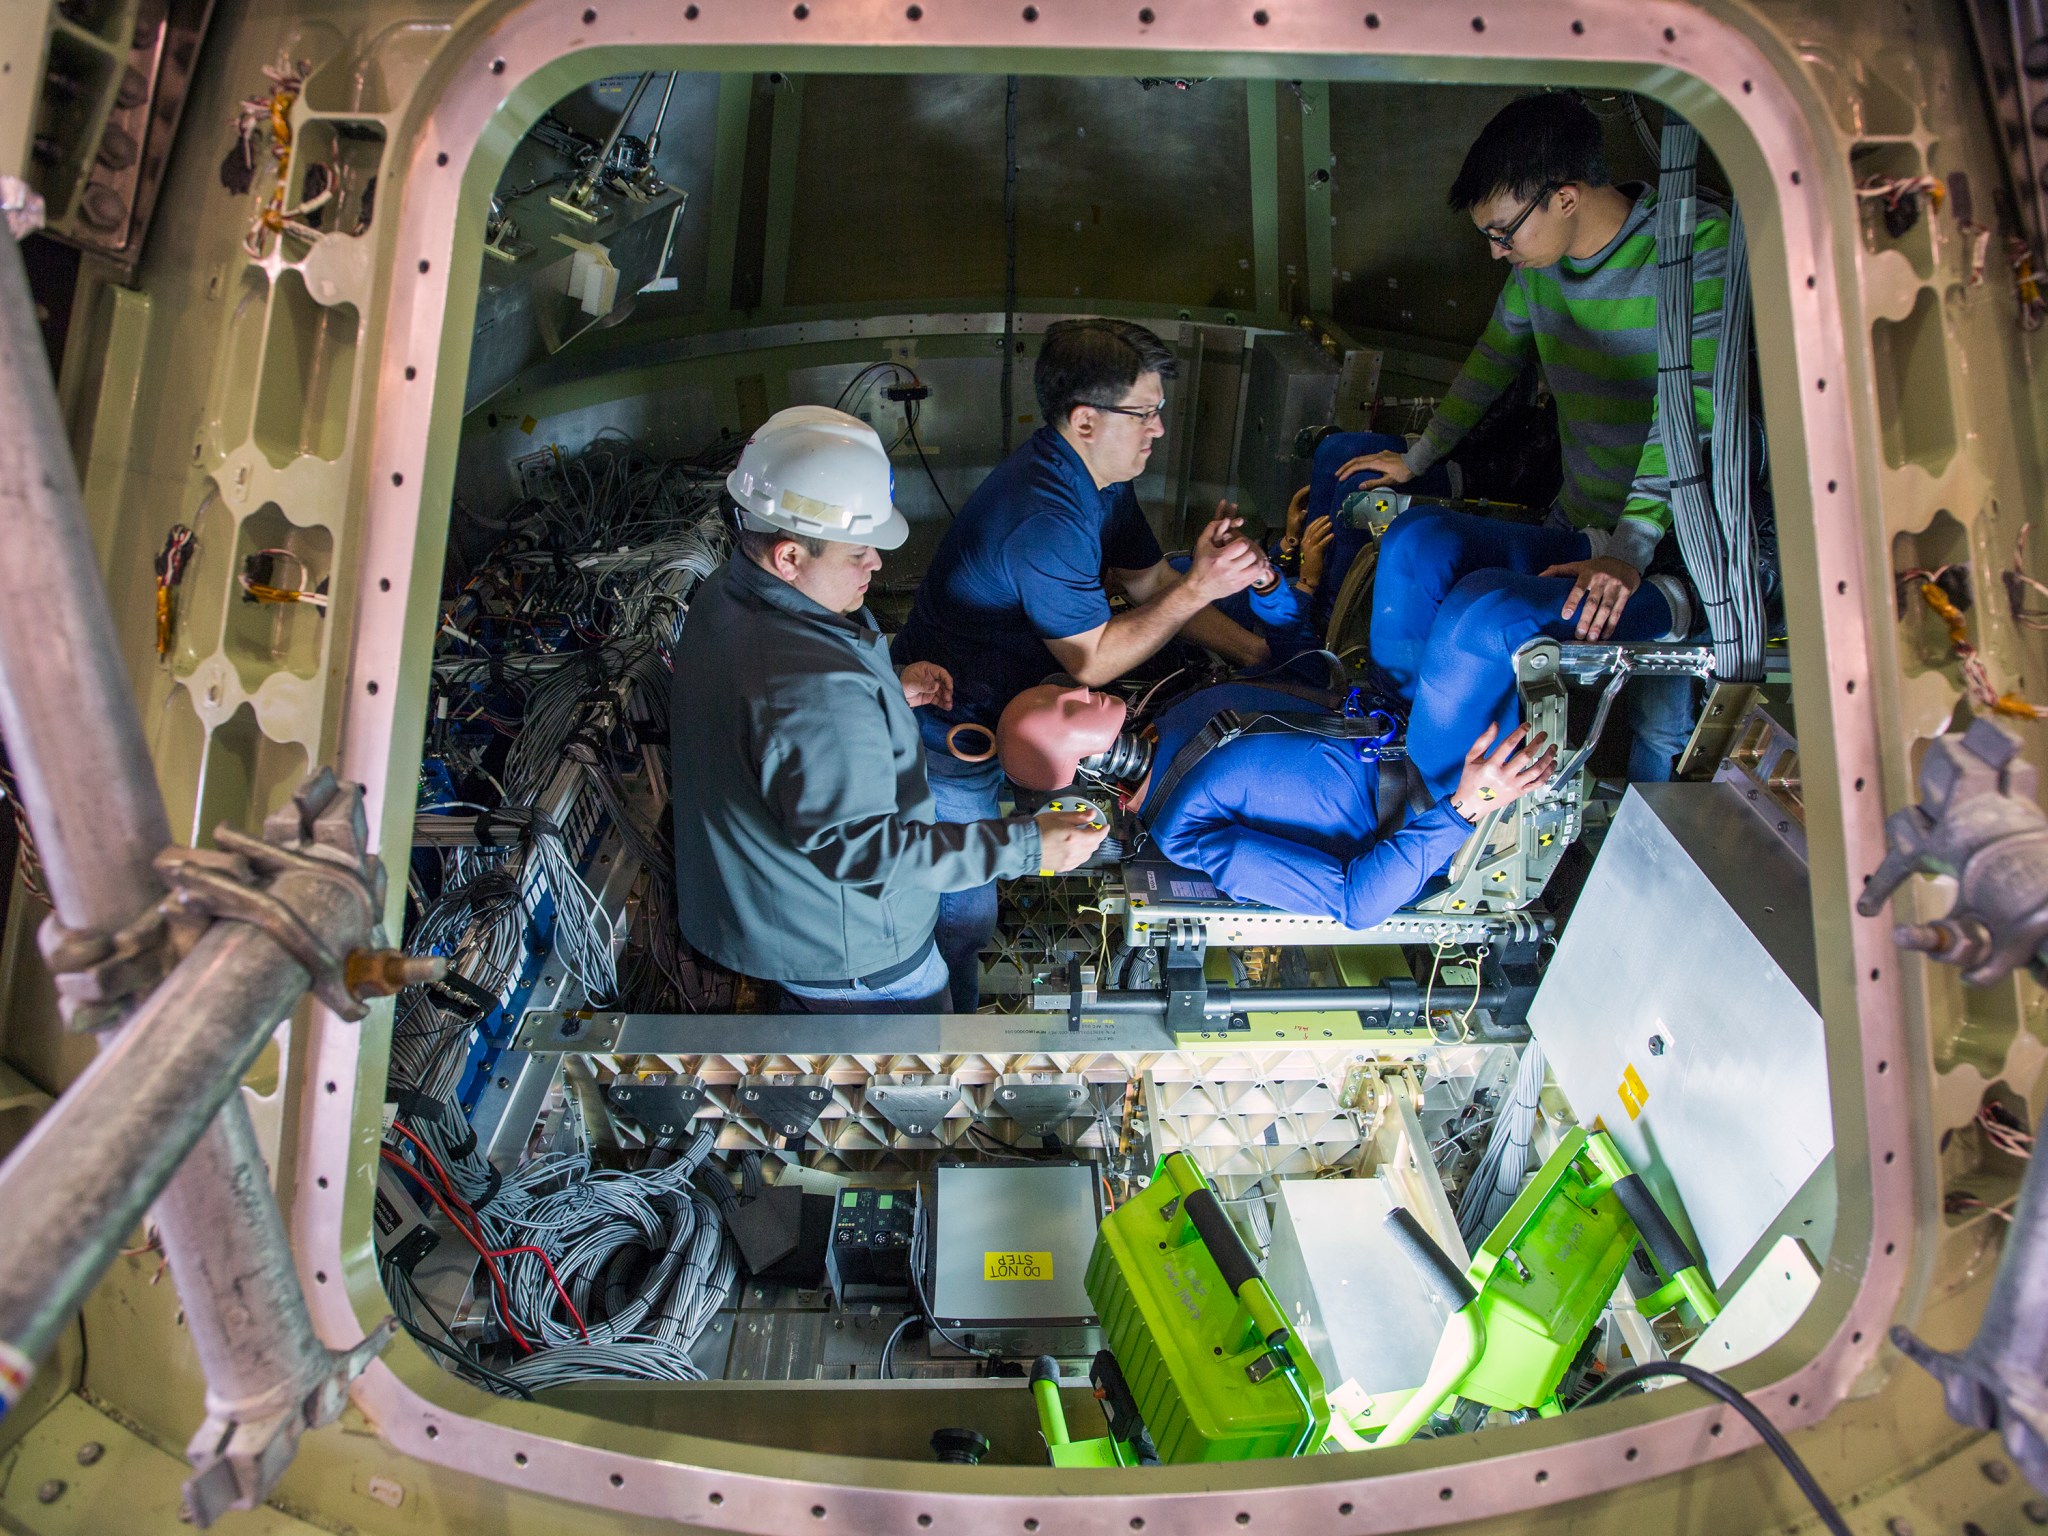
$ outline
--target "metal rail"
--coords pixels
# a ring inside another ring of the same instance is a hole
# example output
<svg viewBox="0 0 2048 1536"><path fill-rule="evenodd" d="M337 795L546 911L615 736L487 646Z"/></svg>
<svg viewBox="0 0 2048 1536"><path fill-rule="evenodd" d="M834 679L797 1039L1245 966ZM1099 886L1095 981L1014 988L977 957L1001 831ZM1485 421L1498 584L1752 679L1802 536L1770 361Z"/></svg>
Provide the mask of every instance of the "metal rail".
<svg viewBox="0 0 2048 1536"><path fill-rule="evenodd" d="M206 1525L227 1507L254 1507L282 1473L304 1428L332 1417L382 1331L344 1356L329 1352L314 1335L284 1229L238 1083L314 978L290 950L251 920L210 925L164 979L102 1042L101 1052L0 1167L0 1204L14 1240L0 1246L0 1413L5 1411L159 1193L158 1226L208 1383L208 1418L187 1452L196 1474L186 1488L193 1518ZM156 861L171 835L113 626L20 255L11 236L0 245L0 517L9 557L0 563L0 719L56 908L42 947L69 970L105 959L120 932L147 919L166 892ZM360 844L332 850L355 874L282 873L250 900L280 902L332 955L346 954L367 942L376 913L349 881L367 871ZM341 818L361 822L359 794L323 816L331 846Z"/></svg>

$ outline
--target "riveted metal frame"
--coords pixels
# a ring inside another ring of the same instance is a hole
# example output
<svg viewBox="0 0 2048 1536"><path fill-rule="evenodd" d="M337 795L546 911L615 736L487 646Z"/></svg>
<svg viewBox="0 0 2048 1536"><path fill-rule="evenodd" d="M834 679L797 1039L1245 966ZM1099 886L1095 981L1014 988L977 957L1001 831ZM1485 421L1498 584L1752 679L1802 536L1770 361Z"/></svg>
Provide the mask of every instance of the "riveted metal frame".
<svg viewBox="0 0 2048 1536"><path fill-rule="evenodd" d="M1891 605L1875 518L1876 434L1854 259L1831 232L1853 226L1852 188L1820 103L1787 44L1740 7L1628 0L1446 7L1433 0L1375 0L1370 28L1354 0L1156 0L1152 8L1073 0L927 0L918 8L856 0L750 1L596 0L595 10L509 0L467 13L417 90L390 181L396 241L373 354L375 415L355 480L366 488L348 578L358 583L337 746L340 775L369 786L371 822L390 847L407 843L484 204L514 143L545 107L578 84L629 68L1050 72L1592 85L1654 93L1699 125L1730 175L1749 222L1797 688L1842 1212L1822 1294L1789 1338L1736 1376L1781 1427L1822 1419L1869 1368L1907 1289L1915 1222L1911 1099L1924 1093L1924 1043L1909 1040L1888 920L1854 918L1849 896L1882 851L1882 774L1904 789L1904 754L1880 749L1896 719L1891 644L1875 617ZM354 1389L358 1407L406 1455L575 1503L741 1531L910 1529L1012 1531L1257 1529L1403 1531L1573 1499L1676 1471L1756 1443L1741 1419L1693 1394L1662 1392L1577 1416L1378 1453L1194 1468L1058 1473L1040 1469L943 1467L813 1456L796 1480L788 1451L647 1430L494 1399L403 1361L374 1366ZM291 1212L302 1269L335 1277L310 1289L315 1319L330 1343L351 1343L382 1308L370 1255L368 1218L389 1010L359 1029L316 1011L300 1122L302 1182Z"/></svg>

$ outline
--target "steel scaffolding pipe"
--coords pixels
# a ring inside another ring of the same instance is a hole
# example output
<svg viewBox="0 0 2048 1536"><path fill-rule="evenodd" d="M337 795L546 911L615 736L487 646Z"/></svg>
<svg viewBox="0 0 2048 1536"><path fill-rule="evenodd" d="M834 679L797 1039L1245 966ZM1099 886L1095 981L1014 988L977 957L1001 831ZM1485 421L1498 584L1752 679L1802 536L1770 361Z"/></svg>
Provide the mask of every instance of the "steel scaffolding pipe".
<svg viewBox="0 0 2048 1536"><path fill-rule="evenodd" d="M337 1393L316 1391L349 1367L314 1337L279 1212L237 1085L311 976L278 942L247 922L216 923L133 1014L0 1168L0 1202L16 1240L0 1246L0 1412L4 1412L140 1219L202 1138L204 1152L164 1202L158 1223L208 1383L209 1418L194 1446L193 1514L205 1523L223 1508L259 1501L287 1460L309 1410L331 1418ZM0 565L0 720L60 925L72 932L114 934L145 914L166 889L152 861L170 842L169 825L122 662L20 255L11 236L0 236L0 527L10 554ZM271 887L337 955L365 943L373 918L339 881L286 873ZM234 1443L235 1413L287 1400L299 1415L259 1453Z"/></svg>

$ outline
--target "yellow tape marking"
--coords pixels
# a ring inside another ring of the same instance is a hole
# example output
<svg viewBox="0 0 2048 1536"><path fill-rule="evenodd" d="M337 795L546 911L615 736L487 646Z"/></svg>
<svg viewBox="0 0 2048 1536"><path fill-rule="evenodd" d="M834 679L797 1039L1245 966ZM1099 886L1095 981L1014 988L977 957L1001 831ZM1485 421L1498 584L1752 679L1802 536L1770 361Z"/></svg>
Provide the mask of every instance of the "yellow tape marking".
<svg viewBox="0 0 2048 1536"><path fill-rule="evenodd" d="M1053 1255L1049 1252L986 1251L984 1255L984 1280L989 1281L1050 1281L1053 1277Z"/></svg>

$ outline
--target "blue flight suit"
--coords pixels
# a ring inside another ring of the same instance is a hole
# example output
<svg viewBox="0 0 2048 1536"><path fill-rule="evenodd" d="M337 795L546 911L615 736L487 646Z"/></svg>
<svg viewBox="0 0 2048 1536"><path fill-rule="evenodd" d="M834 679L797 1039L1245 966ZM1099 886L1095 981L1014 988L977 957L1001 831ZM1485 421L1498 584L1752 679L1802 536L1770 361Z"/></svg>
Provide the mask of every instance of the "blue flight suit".
<svg viewBox="0 0 2048 1536"><path fill-rule="evenodd" d="M1360 759L1357 743L1285 731L1242 736L1209 752L1190 768L1162 801L1157 789L1180 748L1220 710L1298 714L1314 708L1297 698L1249 683L1225 683L1199 691L1167 709L1159 719L1152 787L1139 811L1162 857L1201 872L1231 898L1292 912L1327 917L1357 928L1370 927L1416 898L1430 879L1443 870L1474 829L1441 794L1427 811L1383 838L1378 835L1379 764Z"/></svg>

